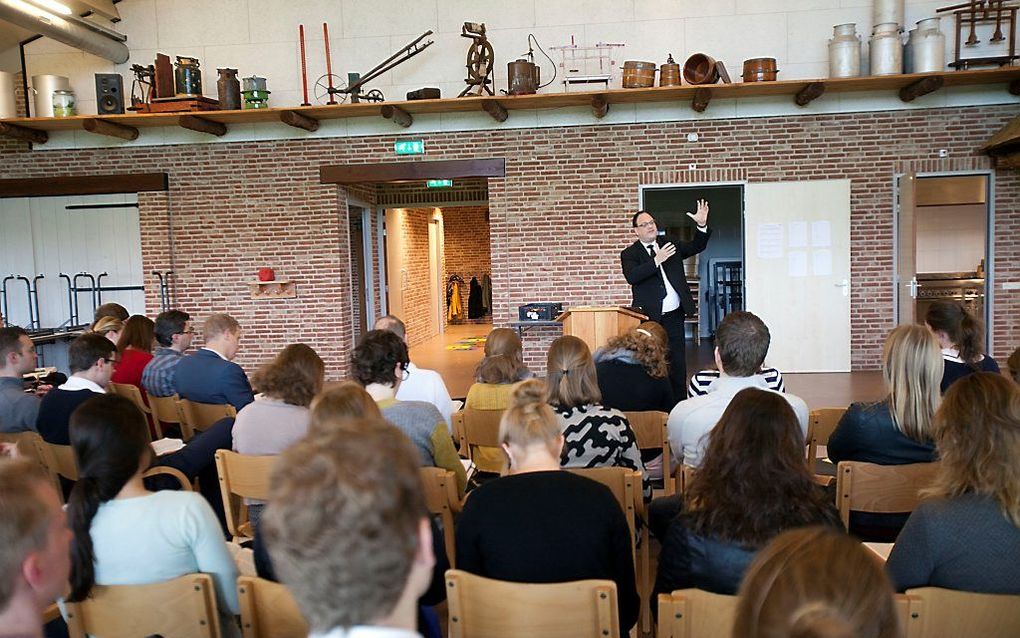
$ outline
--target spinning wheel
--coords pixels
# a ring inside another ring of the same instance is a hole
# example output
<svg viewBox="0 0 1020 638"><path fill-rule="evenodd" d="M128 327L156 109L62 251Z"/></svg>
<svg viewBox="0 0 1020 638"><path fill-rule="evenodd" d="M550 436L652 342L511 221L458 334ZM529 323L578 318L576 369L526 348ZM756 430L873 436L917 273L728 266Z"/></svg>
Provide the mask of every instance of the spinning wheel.
<svg viewBox="0 0 1020 638"><path fill-rule="evenodd" d="M465 23L462 29L462 37L472 38L472 42L467 50L466 65L468 76L465 80L467 87L461 92L460 97L466 96L477 88L476 95L480 95L484 92L494 96L491 86L494 63L494 52L491 43L486 39L485 24Z"/></svg>

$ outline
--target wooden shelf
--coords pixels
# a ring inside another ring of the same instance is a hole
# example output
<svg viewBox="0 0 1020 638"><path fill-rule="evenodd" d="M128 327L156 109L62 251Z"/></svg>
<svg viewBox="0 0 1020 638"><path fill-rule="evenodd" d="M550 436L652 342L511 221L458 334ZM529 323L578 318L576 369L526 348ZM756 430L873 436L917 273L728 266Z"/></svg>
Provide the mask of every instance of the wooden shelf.
<svg viewBox="0 0 1020 638"><path fill-rule="evenodd" d="M853 78L781 80L772 82L677 86L512 96L449 98L430 100L348 104L189 113L157 113L113 115L82 115L64 118L13 118L0 120L0 134L40 144L47 131L83 130L132 140L138 128L180 126L214 135L223 135L231 124L262 123L283 123L306 130L316 130L319 120L371 116L386 117L394 122L395 131L410 124L416 114L464 112L487 112L498 120L512 110L527 110L585 106L592 107L594 117L602 117L610 105L678 101L697 109L711 108L707 100L789 95L800 105L806 104L822 94L864 91L897 91L905 102L938 88L1007 83L1012 94L1020 95L1020 65L1002 68Z"/></svg>
<svg viewBox="0 0 1020 638"><path fill-rule="evenodd" d="M296 287L294 283L288 280L274 280L272 281L256 281L248 282L250 289L250 299L273 299L296 298Z"/></svg>

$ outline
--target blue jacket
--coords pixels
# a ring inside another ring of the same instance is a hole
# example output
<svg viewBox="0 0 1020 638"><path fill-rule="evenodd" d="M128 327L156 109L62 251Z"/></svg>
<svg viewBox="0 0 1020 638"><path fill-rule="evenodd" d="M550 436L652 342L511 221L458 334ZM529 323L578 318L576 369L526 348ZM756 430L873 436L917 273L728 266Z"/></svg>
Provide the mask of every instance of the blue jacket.
<svg viewBox="0 0 1020 638"><path fill-rule="evenodd" d="M183 357L177 366L176 375L176 385L178 394L182 399L211 404L232 404L238 412L254 400L253 392L246 375L240 366L219 356L216 352L203 348L188 356Z"/></svg>

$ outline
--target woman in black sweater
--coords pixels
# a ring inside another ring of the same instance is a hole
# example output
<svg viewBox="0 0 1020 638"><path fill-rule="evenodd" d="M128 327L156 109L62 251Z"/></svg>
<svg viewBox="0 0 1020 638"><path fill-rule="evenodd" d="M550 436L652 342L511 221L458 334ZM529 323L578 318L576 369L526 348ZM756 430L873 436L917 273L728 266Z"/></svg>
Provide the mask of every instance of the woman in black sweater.
<svg viewBox="0 0 1020 638"><path fill-rule="evenodd" d="M929 306L925 319L926 323L935 335L942 349L942 356L944 360L944 372L940 387L943 395L954 381L968 375L981 371L999 373L1000 368L994 359L984 354L984 329L981 321L973 316L962 304L956 301L936 301Z"/></svg>
<svg viewBox="0 0 1020 638"><path fill-rule="evenodd" d="M592 480L561 470L559 463L563 439L555 413L543 400L546 389L541 381L531 380L518 384L511 397L511 406L503 415L500 428L501 446L509 460L509 475L484 484L471 493L456 525L456 568L493 579L529 583L549 583L602 578L616 582L621 633L627 633L637 620L640 604L633 565L631 536L622 509L608 488Z"/></svg>
<svg viewBox="0 0 1020 638"><path fill-rule="evenodd" d="M659 323L645 322L638 327L612 339L594 355L599 388L604 406L622 411L657 411L670 412L676 403L669 380L668 341L665 331Z"/></svg>

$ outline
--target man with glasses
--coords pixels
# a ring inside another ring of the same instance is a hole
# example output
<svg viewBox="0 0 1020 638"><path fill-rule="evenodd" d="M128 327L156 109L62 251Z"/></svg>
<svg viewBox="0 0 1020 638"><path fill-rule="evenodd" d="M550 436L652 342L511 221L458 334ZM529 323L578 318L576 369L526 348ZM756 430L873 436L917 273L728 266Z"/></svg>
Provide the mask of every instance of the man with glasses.
<svg viewBox="0 0 1020 638"><path fill-rule="evenodd" d="M176 380L176 371L184 352L190 347L194 332L188 313L178 310L170 310L156 316L154 332L155 338L160 347L154 352L154 357L146 366L142 374L142 386L149 395L159 397L168 397L177 393Z"/></svg>
<svg viewBox="0 0 1020 638"><path fill-rule="evenodd" d="M43 399L39 409L36 428L44 440L52 444L69 445L69 418L76 408L97 393L104 393L119 359L115 345L103 335L96 333L86 333L72 341L69 348L69 366L71 374L66 383L49 391Z"/></svg>
<svg viewBox="0 0 1020 638"><path fill-rule="evenodd" d="M638 211L632 217L632 224L637 240L620 253L623 275L632 288L633 306L637 307L652 320L663 325L669 338L670 358L670 379L675 399L680 400L686 398L685 315L695 312L696 308L684 271L683 259L699 253L705 249L711 232L707 225L710 204L705 200L698 200L696 213L686 213L698 225L693 241L683 242L672 236L659 236L657 224L653 216L646 211Z"/></svg>
<svg viewBox="0 0 1020 638"><path fill-rule="evenodd" d="M17 327L0 328L0 432L12 433L35 430L41 397L45 392L28 393L24 392L23 375L34 370L37 362L35 348L33 343L24 329Z"/></svg>

